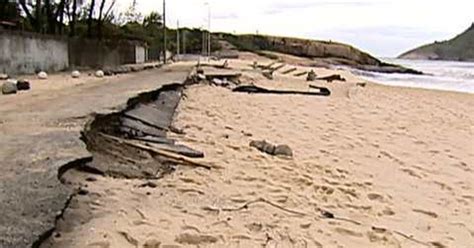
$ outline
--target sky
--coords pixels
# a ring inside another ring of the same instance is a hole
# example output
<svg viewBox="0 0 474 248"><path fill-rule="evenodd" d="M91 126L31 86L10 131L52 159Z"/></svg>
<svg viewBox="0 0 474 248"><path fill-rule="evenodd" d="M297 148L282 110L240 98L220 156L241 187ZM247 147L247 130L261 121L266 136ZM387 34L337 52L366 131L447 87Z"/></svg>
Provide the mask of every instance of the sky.
<svg viewBox="0 0 474 248"><path fill-rule="evenodd" d="M176 27L178 19L181 26L207 28L209 9L211 14L211 30L240 34L254 33L324 40L331 40L351 44L358 48L380 57L394 57L406 51L423 44L449 39L467 29L474 21L474 0L322 0L190 0L167 0L167 25ZM138 9L145 14L154 11L162 12L162 0L137 0ZM118 0L118 9L123 9L130 4L133 0Z"/></svg>

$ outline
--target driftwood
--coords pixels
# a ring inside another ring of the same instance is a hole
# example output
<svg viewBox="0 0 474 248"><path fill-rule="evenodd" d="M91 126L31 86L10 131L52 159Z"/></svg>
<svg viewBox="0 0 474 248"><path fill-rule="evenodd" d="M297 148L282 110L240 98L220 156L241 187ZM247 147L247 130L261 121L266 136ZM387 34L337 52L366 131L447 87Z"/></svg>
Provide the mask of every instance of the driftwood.
<svg viewBox="0 0 474 248"><path fill-rule="evenodd" d="M308 95L328 96L331 94L330 93L329 89L322 87L318 87L314 86L315 89L319 89L321 91L319 92L300 91L284 90L271 90L264 88L256 86L250 85L246 85L248 86L240 86L233 89L233 92L241 92L253 94L287 94Z"/></svg>
<svg viewBox="0 0 474 248"><path fill-rule="evenodd" d="M286 66L286 64L282 64L273 68L270 68L273 72L277 71L281 69Z"/></svg>
<svg viewBox="0 0 474 248"><path fill-rule="evenodd" d="M221 65L215 65L214 67L218 69L228 69L229 65L228 60L225 60L223 64Z"/></svg>
<svg viewBox="0 0 474 248"><path fill-rule="evenodd" d="M259 65L258 62L254 61L254 62L251 66L255 69L267 70L271 70L272 68L276 63L277 62L271 62L270 64L266 65Z"/></svg>
<svg viewBox="0 0 474 248"><path fill-rule="evenodd" d="M293 68L289 69L285 71L284 71L281 73L285 75L293 72L294 72L298 69L296 68Z"/></svg>
<svg viewBox="0 0 474 248"><path fill-rule="evenodd" d="M309 73L306 71L304 72L302 72L294 74L295 77L298 77L303 76Z"/></svg>
<svg viewBox="0 0 474 248"><path fill-rule="evenodd" d="M334 74L329 76L316 78L316 80L323 80L328 82L337 81L346 81L346 79L342 77L342 76L338 74Z"/></svg>
<svg viewBox="0 0 474 248"><path fill-rule="evenodd" d="M145 145L140 142L133 141L120 138L102 133L99 133L99 135L117 142L125 144L157 155L165 157L181 164L196 167L204 168L210 170L212 167L185 157L169 151L164 150L159 148L151 147Z"/></svg>

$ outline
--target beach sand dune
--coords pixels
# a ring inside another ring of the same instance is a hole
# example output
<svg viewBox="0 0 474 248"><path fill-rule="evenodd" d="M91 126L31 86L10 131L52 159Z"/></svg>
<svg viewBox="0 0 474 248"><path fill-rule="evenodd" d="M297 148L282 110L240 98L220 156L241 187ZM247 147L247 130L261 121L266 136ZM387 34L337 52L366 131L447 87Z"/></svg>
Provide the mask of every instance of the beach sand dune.
<svg viewBox="0 0 474 248"><path fill-rule="evenodd" d="M57 247L67 244L72 247L474 247L474 111L474 96L467 94L383 86L369 83L365 88L354 85L361 81L347 72L318 69L317 74L341 73L349 82L313 83L329 86L334 94L330 97L283 95L255 95L232 92L225 88L198 84L187 88L174 123L187 134L174 137L182 143L206 152L205 162L213 166L212 170L180 168L174 173L156 182L156 188L138 187L143 181L100 178L88 184L89 196L80 196L76 200L85 202L94 218L74 226L55 240ZM243 79L268 88L308 90L308 83L302 78L277 73L274 81L265 80L259 73L248 71L250 61L230 61L231 68L246 69ZM253 140L266 140L273 143L289 145L293 151L293 158L275 157L261 153L248 145Z"/></svg>

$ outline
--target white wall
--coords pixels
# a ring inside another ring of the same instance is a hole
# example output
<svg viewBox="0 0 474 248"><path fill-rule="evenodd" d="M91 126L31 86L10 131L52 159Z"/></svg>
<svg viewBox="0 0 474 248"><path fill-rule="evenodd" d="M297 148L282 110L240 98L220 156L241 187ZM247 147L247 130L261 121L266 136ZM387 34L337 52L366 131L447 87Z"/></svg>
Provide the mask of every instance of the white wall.
<svg viewBox="0 0 474 248"><path fill-rule="evenodd" d="M43 70L49 72L58 71L66 69L69 67L68 53L68 45L67 40L57 39L51 37L29 34L2 32L0 30L0 73L15 74L24 74L33 73L37 70Z"/></svg>
<svg viewBox="0 0 474 248"><path fill-rule="evenodd" d="M135 62L138 64L139 63L145 63L146 59L146 49L144 47L140 46L135 46L135 50L136 60Z"/></svg>

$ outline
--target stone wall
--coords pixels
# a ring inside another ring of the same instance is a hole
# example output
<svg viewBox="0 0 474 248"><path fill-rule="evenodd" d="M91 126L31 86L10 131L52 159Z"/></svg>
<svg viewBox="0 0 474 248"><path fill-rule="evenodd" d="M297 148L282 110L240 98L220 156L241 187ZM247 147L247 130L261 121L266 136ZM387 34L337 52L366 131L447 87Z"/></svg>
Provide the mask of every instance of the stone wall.
<svg viewBox="0 0 474 248"><path fill-rule="evenodd" d="M66 69L69 67L68 51L68 43L66 39L55 37L28 33L4 31L0 30L0 73L21 74L33 73L38 70L51 71L58 71Z"/></svg>

